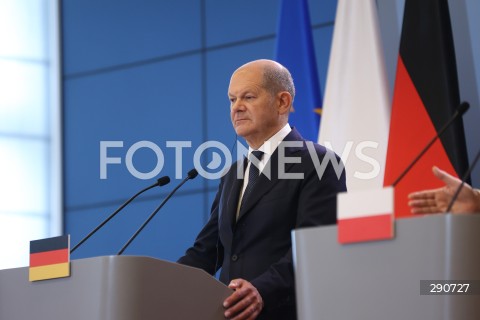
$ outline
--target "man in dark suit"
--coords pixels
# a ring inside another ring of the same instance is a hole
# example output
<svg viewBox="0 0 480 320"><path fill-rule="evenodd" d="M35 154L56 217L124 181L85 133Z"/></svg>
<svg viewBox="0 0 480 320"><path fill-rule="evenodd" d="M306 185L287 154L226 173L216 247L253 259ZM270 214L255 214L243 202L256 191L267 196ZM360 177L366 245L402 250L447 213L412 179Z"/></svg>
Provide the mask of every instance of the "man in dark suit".
<svg viewBox="0 0 480 320"><path fill-rule="evenodd" d="M296 228L336 223L336 194L346 190L344 171L331 163L342 163L332 152L317 144L305 141L295 129L288 125L288 116L291 111L295 90L291 74L281 65L271 60L257 60L244 65L235 71L231 78L228 94L231 104L231 120L237 134L245 139L249 146L249 160L236 162L222 178L212 208L211 217L198 236L194 244L178 262L203 269L212 274L222 267L220 280L235 291L224 303L226 319L296 319L293 263L292 258L291 231Z"/></svg>

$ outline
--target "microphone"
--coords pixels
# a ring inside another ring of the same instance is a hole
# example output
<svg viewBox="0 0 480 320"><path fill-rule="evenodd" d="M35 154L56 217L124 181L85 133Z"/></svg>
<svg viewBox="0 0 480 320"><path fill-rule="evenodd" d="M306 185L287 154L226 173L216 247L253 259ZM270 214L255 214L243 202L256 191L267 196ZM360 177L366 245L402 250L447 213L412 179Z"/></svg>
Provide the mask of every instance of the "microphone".
<svg viewBox="0 0 480 320"><path fill-rule="evenodd" d="M447 208L446 212L450 212L452 208L460 193L460 192L469 176L476 165L480 157L480 149L479 149L473 162L468 169L462 178L462 182L457 189L450 202Z"/></svg>
<svg viewBox="0 0 480 320"><path fill-rule="evenodd" d="M462 102L456 109L455 113L453 115L449 120L434 137L417 156L398 177L392 184L394 188L404 177L418 161L430 148L434 143L450 126L458 117L462 116L468 110L470 106L468 102Z"/></svg>
<svg viewBox="0 0 480 320"><path fill-rule="evenodd" d="M132 197L129 199L123 204L114 212L108 217L85 237L76 245L71 249L70 254L72 253L95 233L101 228L117 214L138 196L148 190L153 188L157 186L163 186L169 183L171 179L167 176L162 176L164 177L159 178L155 183L145 188L138 192Z"/></svg>
<svg viewBox="0 0 480 320"><path fill-rule="evenodd" d="M157 213L166 203L180 187L184 184L189 180L196 178L198 174L198 172L196 169L192 169L187 173L187 177L175 188L173 189L163 201L148 218L135 233L120 250L117 254L117 255L121 255L125 250L138 235L144 228L153 218Z"/></svg>

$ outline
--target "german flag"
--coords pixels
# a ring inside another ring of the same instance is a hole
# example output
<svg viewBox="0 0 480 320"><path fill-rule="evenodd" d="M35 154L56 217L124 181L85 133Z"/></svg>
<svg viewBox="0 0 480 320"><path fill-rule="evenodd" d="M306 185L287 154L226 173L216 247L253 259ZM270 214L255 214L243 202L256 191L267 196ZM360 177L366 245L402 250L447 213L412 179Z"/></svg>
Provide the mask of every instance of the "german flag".
<svg viewBox="0 0 480 320"><path fill-rule="evenodd" d="M70 242L70 235L62 236L38 240L32 241L30 243L30 259L29 280L34 281L65 277L70 276L70 252L69 248Z"/></svg>
<svg viewBox="0 0 480 320"><path fill-rule="evenodd" d="M402 172L446 123L452 116L460 103L454 47L448 5L448 0L406 0L405 6L391 117L384 186L390 186ZM435 179L431 171L432 166L436 165L456 176L462 176L468 166L465 138L462 119L452 125L399 183L395 187L395 217L411 217L407 196L412 191L441 187L442 183Z"/></svg>

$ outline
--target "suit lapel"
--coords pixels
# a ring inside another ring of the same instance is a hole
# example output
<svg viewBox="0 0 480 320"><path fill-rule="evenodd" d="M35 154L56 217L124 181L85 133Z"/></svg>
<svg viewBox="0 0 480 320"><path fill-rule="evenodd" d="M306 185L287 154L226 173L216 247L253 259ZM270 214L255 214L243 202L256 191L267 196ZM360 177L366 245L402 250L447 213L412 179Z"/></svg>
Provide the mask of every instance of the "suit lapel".
<svg viewBox="0 0 480 320"><path fill-rule="evenodd" d="M278 147L272 155L267 165L270 166L270 179L263 174L261 174L255 186L252 190L248 198L241 207L238 220L239 220L251 210L265 194L279 182L278 175L279 162ZM292 127L292 131L287 135L283 141L298 141L305 142L296 129ZM294 157L296 153L306 148L303 142L301 147L285 147L285 157ZM288 172L295 163L288 163L283 165L286 167L284 172Z"/></svg>
<svg viewBox="0 0 480 320"><path fill-rule="evenodd" d="M225 226L228 226L231 230L235 224L236 220L236 215L239 198L240 192L243 185L243 178L238 178L238 170L244 170L246 167L246 163L247 161L245 157L243 161L238 161L235 167L235 172L231 172L228 182L226 183L227 189L227 193L225 197L226 201L225 206L225 212L223 212L224 216L223 217ZM243 165L243 168L239 167Z"/></svg>

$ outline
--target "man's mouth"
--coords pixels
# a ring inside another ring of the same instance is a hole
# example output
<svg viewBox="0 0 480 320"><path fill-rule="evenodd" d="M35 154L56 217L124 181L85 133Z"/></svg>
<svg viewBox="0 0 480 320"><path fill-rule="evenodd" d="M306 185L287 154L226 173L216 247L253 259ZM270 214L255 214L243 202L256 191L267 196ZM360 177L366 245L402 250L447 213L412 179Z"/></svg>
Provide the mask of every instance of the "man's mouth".
<svg viewBox="0 0 480 320"><path fill-rule="evenodd" d="M235 122L235 124L240 124L240 123L245 121L248 120L243 118L241 119L237 119L233 122Z"/></svg>

